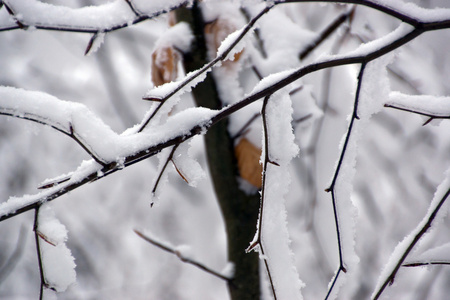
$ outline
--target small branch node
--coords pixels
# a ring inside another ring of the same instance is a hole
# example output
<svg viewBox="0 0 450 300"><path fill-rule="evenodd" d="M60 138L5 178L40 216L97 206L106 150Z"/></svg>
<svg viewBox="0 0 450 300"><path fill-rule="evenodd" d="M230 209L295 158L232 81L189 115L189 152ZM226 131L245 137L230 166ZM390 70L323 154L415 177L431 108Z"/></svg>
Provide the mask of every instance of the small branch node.
<svg viewBox="0 0 450 300"><path fill-rule="evenodd" d="M135 7L131 0L125 0L125 1L136 16L136 17L140 17L142 15Z"/></svg>
<svg viewBox="0 0 450 300"><path fill-rule="evenodd" d="M268 162L269 163L276 166L280 166L279 163L278 163L275 161L269 159Z"/></svg>
<svg viewBox="0 0 450 300"><path fill-rule="evenodd" d="M258 240L254 242L247 248L246 248L245 252L248 253L252 251L256 251L256 249L260 244L259 240Z"/></svg>
<svg viewBox="0 0 450 300"><path fill-rule="evenodd" d="M426 126L427 125L436 118L430 117L429 119L422 124L422 126Z"/></svg>

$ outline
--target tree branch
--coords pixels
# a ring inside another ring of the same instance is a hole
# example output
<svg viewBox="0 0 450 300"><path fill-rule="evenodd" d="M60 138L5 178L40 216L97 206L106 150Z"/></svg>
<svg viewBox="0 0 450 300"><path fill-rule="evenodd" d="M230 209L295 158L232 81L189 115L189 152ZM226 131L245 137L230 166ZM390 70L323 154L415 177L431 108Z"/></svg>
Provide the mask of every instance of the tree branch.
<svg viewBox="0 0 450 300"><path fill-rule="evenodd" d="M407 257L414 247L423 236L430 228L437 214L447 199L450 194L450 187L433 208L433 201L430 207L429 213L427 214L422 222L420 222L424 224L419 224L417 228L413 231L414 236L405 249L398 260L393 269L385 279L379 288L374 294L373 299L375 300L379 298L385 289L389 284L392 284L398 271Z"/></svg>
<svg viewBox="0 0 450 300"><path fill-rule="evenodd" d="M145 14L140 12L137 16L133 5L128 2L131 0L125 0L128 4L135 17L131 20L119 22L108 27L99 27L75 26L71 24L50 24L35 22L37 23L29 23L25 20L21 20L18 22L15 16L21 13L15 11L11 4L7 4L4 0L3 3L16 22L16 26L8 26L0 27L0 32L21 29L26 29L32 26L33 27L40 30L61 31L69 32L88 33L94 34L98 32L103 32L105 33L114 31L131 26L167 13L189 3L189 1L185 1L166 10L162 10Z"/></svg>
<svg viewBox="0 0 450 300"><path fill-rule="evenodd" d="M352 54L338 55L301 67L279 80L233 104L226 107L220 110L207 120L192 126L190 130L186 130L179 134L167 139L167 140L136 151L136 152L124 158L124 162L119 169L116 162L110 162L101 168L97 168L93 171L76 182L70 181L65 182L64 186L52 191L44 196L38 196L31 202L11 211L6 211L0 212L0 221L4 220L32 209L36 208L37 204L42 201L51 201L89 182L94 181L154 155L163 149L183 142L196 135L203 133L215 124L237 111L256 101L273 93L308 74L313 73L320 70L343 65L367 63L388 53L398 48L412 40L428 30L450 28L450 19L432 23L434 26L421 26L399 36L395 35L389 38L385 37L380 40L380 47L375 49L371 48L364 48ZM100 177L97 172L101 173Z"/></svg>
<svg viewBox="0 0 450 300"><path fill-rule="evenodd" d="M204 271L210 274L223 280L228 281L232 280L232 278L215 271L208 267L188 257L184 256L181 252L170 246L162 243L135 229L134 232L140 237L151 244L165 251L173 254L178 257L181 261L186 263L191 264Z"/></svg>

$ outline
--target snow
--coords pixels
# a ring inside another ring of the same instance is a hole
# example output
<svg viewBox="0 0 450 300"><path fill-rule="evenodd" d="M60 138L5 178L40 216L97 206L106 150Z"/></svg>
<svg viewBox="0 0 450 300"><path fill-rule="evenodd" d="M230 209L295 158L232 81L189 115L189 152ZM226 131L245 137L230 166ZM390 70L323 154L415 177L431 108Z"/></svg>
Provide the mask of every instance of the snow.
<svg viewBox="0 0 450 300"><path fill-rule="evenodd" d="M423 95L409 95L394 91L389 94L389 97L385 104L396 107L405 109L419 113L439 117L450 117L450 97L441 96Z"/></svg>
<svg viewBox="0 0 450 300"><path fill-rule="evenodd" d="M441 201L448 190L450 185L450 169L446 171L446 176L445 178L438 187L431 203L426 214L416 227L397 245L386 263L380 275L372 297L380 289L382 285L393 271L400 260L401 262L401 257L406 253L407 249L422 230L430 219L434 212L438 207ZM446 201L440 209L442 211L448 211L448 201ZM440 219L443 214L438 215ZM441 253L438 250L437 253Z"/></svg>
<svg viewBox="0 0 450 300"><path fill-rule="evenodd" d="M219 112L205 108L190 108L169 117L166 122L161 125L151 127L140 133L135 133L128 131L122 135L116 134L95 115L83 105L61 100L41 92L34 92L8 87L0 87L0 113L36 120L54 127L68 134L73 130L73 135L85 145L91 152L104 161L111 162L123 163L124 158L169 140L174 137L186 135L196 126L208 126L210 119ZM0 215L6 215L28 205L45 198L53 193L55 189L59 189L82 180L87 176L100 170L101 166L92 160L82 162L78 169L72 174L70 180L61 184L56 187L47 189L37 194L20 197L12 197L7 201L0 204ZM191 184L195 185L203 176L201 169L195 161L189 158L185 159L181 157L176 158L178 163L192 180Z"/></svg>
<svg viewBox="0 0 450 300"><path fill-rule="evenodd" d="M391 44L395 41L405 36L414 30L414 28L406 23L401 23L395 30L384 36L375 40L365 43L361 44L358 48L345 54L344 57L350 57L365 56L370 53L373 53Z"/></svg>
<svg viewBox="0 0 450 300"><path fill-rule="evenodd" d="M360 120L354 118L354 123L334 188L341 241L343 264L347 271L339 280L333 291L333 295L337 295L340 287L346 282L351 281L353 276L358 276L356 271L359 263L359 258L355 249L356 220L358 220L359 211L357 209L357 204L352 196L353 192L353 183L356 172L355 168L358 151L358 145L372 116L383 108L383 100L386 99L390 90L390 86L386 74L386 67L392 60L394 56L391 54L369 63L365 68L362 80L356 113ZM341 139L340 149L342 151L346 137L347 131Z"/></svg>
<svg viewBox="0 0 450 300"><path fill-rule="evenodd" d="M129 23L136 19L136 16L125 1L121 0L117 0L96 6L88 6L80 8L73 8L62 6L58 6L33 0L15 0L8 4L15 13L17 18L26 25L33 26L54 26L62 28L77 28L101 31L101 29L109 29L115 26ZM140 13L151 16L160 12L168 10L188 1L177 0L165 1L138 1L134 0L133 3L138 9ZM11 26L11 20L5 21L1 19L0 23L3 27L3 24Z"/></svg>
<svg viewBox="0 0 450 300"><path fill-rule="evenodd" d="M260 217L262 240L262 244L269 268L274 284L275 291L279 299L303 299L300 291L304 284L300 280L295 266L293 253L290 247L290 240L287 225L287 215L284 196L288 192L290 181L290 176L288 168L290 162L298 153L298 147L295 145L293 132L291 124L292 116L292 111L290 98L285 89L276 93L270 98L266 106L267 118L268 151L269 159L280 166L269 163L267 167L265 181L263 188L264 204L263 211L260 212ZM265 146L263 152L260 160L265 159ZM265 139L262 144L265 145Z"/></svg>
<svg viewBox="0 0 450 300"><path fill-rule="evenodd" d="M235 264L231 262L228 262L220 273L224 276L228 278L233 278L235 273Z"/></svg>
<svg viewBox="0 0 450 300"><path fill-rule="evenodd" d="M160 37L155 44L155 48L166 47L170 47L168 46L174 47L182 52L188 52L192 41L193 37L191 30L188 24L184 22L180 22L169 28Z"/></svg>
<svg viewBox="0 0 450 300"><path fill-rule="evenodd" d="M427 250L422 253L411 258L406 260L405 263L421 263L444 262L450 262L450 243L447 243ZM445 214L445 211L441 213Z"/></svg>
<svg viewBox="0 0 450 300"><path fill-rule="evenodd" d="M431 9L423 8L418 6L414 3L396 0L372 0L373 3L381 4L398 12L411 17L420 21L429 23L436 22L450 18L450 9L438 8Z"/></svg>
<svg viewBox="0 0 450 300"><path fill-rule="evenodd" d="M227 51L231 48L232 49L226 56L223 60L228 60L232 61L235 59L235 55L242 51L245 47L246 46L245 39L242 39L232 48L233 43L235 43L243 32L244 31L243 29L239 29L232 33L227 36L222 42L217 51L217 57L221 56ZM251 30L245 34L247 35L245 36L249 36L253 31L254 30Z"/></svg>
<svg viewBox="0 0 450 300"><path fill-rule="evenodd" d="M176 152L172 159L173 162L177 169L183 176L189 185L193 187L197 187L199 181L205 178L206 174L199 163L194 159L190 150L192 145L189 143L183 143L178 147Z"/></svg>
<svg viewBox="0 0 450 300"><path fill-rule="evenodd" d="M75 264L74 259L70 251L65 244L67 237L67 231L64 225L63 225L56 219L54 211L47 205L42 205L39 211L38 228L39 236L44 236L45 240L41 237L40 246L42 258L44 276L47 283L58 292L63 292L72 284L76 282Z"/></svg>
<svg viewBox="0 0 450 300"><path fill-rule="evenodd" d="M103 32L97 32L99 33L95 33L91 39L92 39L92 44L89 50L86 54L88 56L96 52L100 48L104 41L105 35L105 33Z"/></svg>
<svg viewBox="0 0 450 300"><path fill-rule="evenodd" d="M128 156L179 135L187 134L195 126L199 124L206 125L217 112L204 108L190 108L167 118L167 122L140 133L133 133L129 131L122 135L116 133L93 113L81 104L61 100L41 92L34 92L8 87L0 87L0 113L31 119L47 124L60 130L69 135L73 134L78 139L93 153L102 160L106 162L117 161L122 158ZM159 129L164 127L164 131Z"/></svg>

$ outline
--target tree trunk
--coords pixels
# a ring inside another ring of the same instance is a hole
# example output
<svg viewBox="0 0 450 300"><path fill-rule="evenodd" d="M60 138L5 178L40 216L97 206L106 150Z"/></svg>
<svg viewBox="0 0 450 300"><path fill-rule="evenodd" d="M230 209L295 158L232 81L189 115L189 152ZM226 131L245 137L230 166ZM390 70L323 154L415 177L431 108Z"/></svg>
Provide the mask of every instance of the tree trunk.
<svg viewBox="0 0 450 300"><path fill-rule="evenodd" d="M260 299L259 260L257 253L244 253L255 233L259 207L259 194L248 195L240 190L237 180L238 174L233 142L227 128L228 120L224 120L213 126L205 135L205 141L208 163L218 201L224 218L228 242L228 259L235 264L235 272L234 279L228 283L231 299L235 300ZM183 61L186 72L196 70L208 62L204 31L204 22L200 7L195 2L191 8L181 8L177 10L177 21L183 21L189 24L195 36L190 53L183 53ZM213 76L209 73L206 79L195 88L192 93L197 105L213 109L220 109L222 105Z"/></svg>

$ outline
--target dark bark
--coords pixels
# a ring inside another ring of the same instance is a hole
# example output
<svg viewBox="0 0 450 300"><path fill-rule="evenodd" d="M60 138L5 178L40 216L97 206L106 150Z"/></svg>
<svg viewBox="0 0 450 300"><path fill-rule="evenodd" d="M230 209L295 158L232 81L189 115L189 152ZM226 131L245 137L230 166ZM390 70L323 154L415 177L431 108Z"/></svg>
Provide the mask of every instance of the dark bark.
<svg viewBox="0 0 450 300"><path fill-rule="evenodd" d="M227 129L228 120L225 119L212 126L205 135L205 143L208 163L216 194L224 219L228 242L228 259L235 264L235 275L233 280L228 283L231 299L260 299L259 276L259 259L257 253L244 253L255 233L259 207L259 194L247 195L239 189L239 185L237 180L238 174L233 142ZM204 21L200 9L195 3L190 9L183 8L177 9L177 20L189 23L195 36L191 51L183 54L183 61L186 72L196 70L208 62L204 31ZM192 93L197 105L213 109L222 108L222 103L218 94L213 76L209 74L206 79L195 88Z"/></svg>

